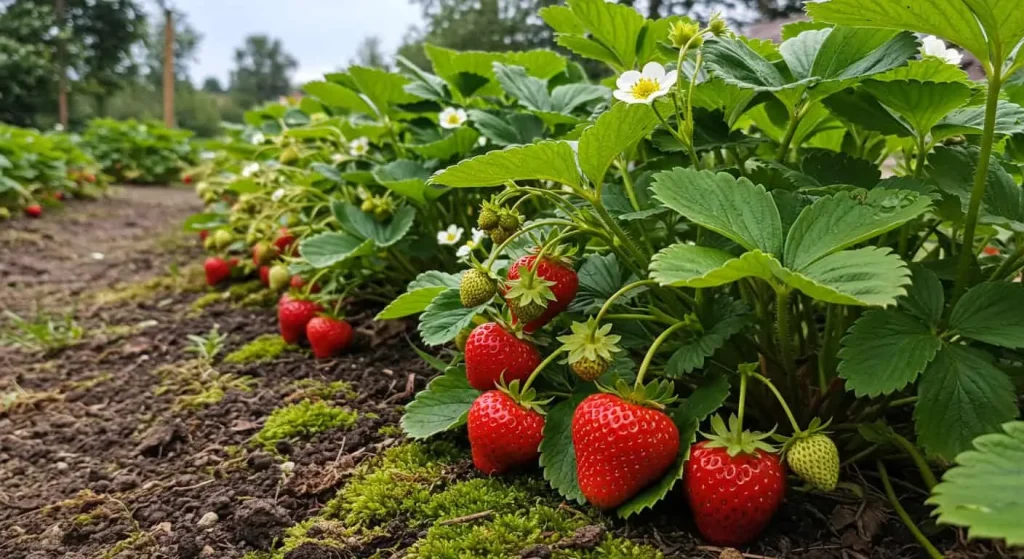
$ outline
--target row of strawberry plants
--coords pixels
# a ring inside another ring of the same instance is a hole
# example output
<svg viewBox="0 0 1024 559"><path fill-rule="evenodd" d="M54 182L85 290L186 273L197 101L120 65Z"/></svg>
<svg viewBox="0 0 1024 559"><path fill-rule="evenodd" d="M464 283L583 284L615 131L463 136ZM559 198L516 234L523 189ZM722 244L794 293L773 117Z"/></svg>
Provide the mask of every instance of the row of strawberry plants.
<svg viewBox="0 0 1024 559"><path fill-rule="evenodd" d="M45 206L58 206L67 196L92 198L101 193L104 187L103 177L98 177L99 167L95 160L83 149L77 137L61 132L42 133L38 131L0 124L0 221L6 220L19 211L30 217L37 218L41 216Z"/></svg>
<svg viewBox="0 0 1024 559"><path fill-rule="evenodd" d="M457 52L428 45L432 74L400 58L398 73L355 66L305 86L306 97L247 113L247 126L190 173L209 208L185 224L205 237L209 282L261 269L272 289L287 291L279 304L282 333L289 342L307 336L319 358L343 350L352 334L343 314L378 304L380 320L419 315L420 339L438 350L423 357L442 372L407 408L402 427L414 439L466 427L476 467L489 474L536 466L563 497L629 516L649 508L681 484L703 537L716 544L743 545L761 532L786 494L786 466L813 491L855 490L840 481L840 462L876 468L892 504L930 556L940 556L896 501L885 464L905 466L929 492L940 522L971 526L973 535L1024 542L1017 514L1023 481L1012 466L1024 449L1019 417L1024 339L1024 290L1015 281L1024 265L1024 195L1018 147L1024 131L1021 43L1024 27L1004 4L961 0L914 8L873 0L831 0L808 6L813 20L786 25L781 44L737 36L717 17L703 24L681 17L647 21L631 8L598 0L576 0L540 11L565 49L606 64L615 76L592 84L580 65L548 50L513 53ZM986 83L971 82L939 39L912 32L936 34L974 53L989 77Z"/></svg>

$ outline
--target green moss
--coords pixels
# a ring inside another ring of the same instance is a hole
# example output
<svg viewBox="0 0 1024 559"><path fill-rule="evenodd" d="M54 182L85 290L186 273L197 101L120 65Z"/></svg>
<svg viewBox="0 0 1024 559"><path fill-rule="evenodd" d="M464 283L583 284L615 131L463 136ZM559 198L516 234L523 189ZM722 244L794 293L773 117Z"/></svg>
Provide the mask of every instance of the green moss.
<svg viewBox="0 0 1024 559"><path fill-rule="evenodd" d="M279 300L279 293L269 290L262 290L247 295L237 302L237 307L258 308L267 308L275 306Z"/></svg>
<svg viewBox="0 0 1024 559"><path fill-rule="evenodd" d="M227 363L239 364L265 362L270 361L276 358L282 353L287 350L295 347L288 344L277 334L267 334L260 336L226 356L223 361Z"/></svg>
<svg viewBox="0 0 1024 559"><path fill-rule="evenodd" d="M205 283L203 270L201 265L196 264L180 268L172 267L167 274L138 282L121 285L113 289L96 292L93 296L97 304L102 306L122 302L147 300L155 298L158 294L168 292L175 293L197 291L202 290Z"/></svg>
<svg viewBox="0 0 1024 559"><path fill-rule="evenodd" d="M174 409L200 409L220 402L228 391L237 390L243 392L250 392L258 381L249 376L222 373L210 368L208 363L200 358L188 361L166 365L155 371L162 381L154 390L155 395L175 394Z"/></svg>
<svg viewBox="0 0 1024 559"><path fill-rule="evenodd" d="M391 438L397 438L401 437L405 434L400 427L396 425L384 425L378 429L378 434L384 437Z"/></svg>
<svg viewBox="0 0 1024 559"><path fill-rule="evenodd" d="M255 436L254 441L265 448L272 449L278 441L297 437L306 438L331 429L352 427L358 419L357 412L343 408L335 407L321 401L315 402L305 400L273 411L259 433Z"/></svg>
<svg viewBox="0 0 1024 559"><path fill-rule="evenodd" d="M224 293L218 292L211 292L201 296L194 301L193 302L190 307L194 311L200 311L220 301L224 300Z"/></svg>
<svg viewBox="0 0 1024 559"><path fill-rule="evenodd" d="M239 301L250 295L266 290L259 280L246 281L248 282L234 284L229 287L226 292L228 298L234 301Z"/></svg>

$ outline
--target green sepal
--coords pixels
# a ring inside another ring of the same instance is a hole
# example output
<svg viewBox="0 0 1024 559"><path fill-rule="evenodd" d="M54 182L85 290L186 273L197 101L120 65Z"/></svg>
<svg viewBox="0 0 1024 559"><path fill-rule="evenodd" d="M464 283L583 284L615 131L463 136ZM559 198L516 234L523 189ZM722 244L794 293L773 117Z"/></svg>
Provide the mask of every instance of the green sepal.
<svg viewBox="0 0 1024 559"><path fill-rule="evenodd" d="M777 449L765 441L774 434L774 428L767 433L745 431L740 428L739 418L734 414L730 415L728 428L720 415L715 414L711 419L712 434L701 433L708 441L707 446L713 448L725 448L730 457L734 457L740 454L754 455L759 451L771 453L778 453Z"/></svg>
<svg viewBox="0 0 1024 559"><path fill-rule="evenodd" d="M554 398L549 398L541 400L537 400L537 391L531 387L522 392L520 380L516 379L506 385L503 380L498 383L497 389L511 397L520 406L527 410L534 411L542 415L547 415L543 407L551 403Z"/></svg>
<svg viewBox="0 0 1024 559"><path fill-rule="evenodd" d="M599 326L595 318L591 317L586 323L574 322L571 326L571 334L561 336L556 339L565 344L564 348L568 353L567 363L571 364L584 359L596 361L610 362L614 360L614 353L622 350L616 345L622 338L618 335L610 334L612 323Z"/></svg>
<svg viewBox="0 0 1024 559"><path fill-rule="evenodd" d="M627 402L657 409L663 409L678 399L674 393L674 385L672 381L665 380L652 382L640 387L632 386L624 380L618 379L614 387L598 385L598 389L602 392L617 395Z"/></svg>

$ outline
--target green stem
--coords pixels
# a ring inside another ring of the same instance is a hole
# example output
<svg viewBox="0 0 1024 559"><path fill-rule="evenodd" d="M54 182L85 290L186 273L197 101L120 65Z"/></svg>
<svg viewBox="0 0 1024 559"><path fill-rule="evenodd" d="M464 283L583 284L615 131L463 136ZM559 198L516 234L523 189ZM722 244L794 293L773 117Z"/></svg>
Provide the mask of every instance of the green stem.
<svg viewBox="0 0 1024 559"><path fill-rule="evenodd" d="M551 225L558 225L570 227L578 227L575 223L567 220L551 219L549 220L542 220L533 222L522 228L511 235L503 243L493 250L485 264L486 268L490 269L496 259L507 247L514 240L520 236L534 229Z"/></svg>
<svg viewBox="0 0 1024 559"><path fill-rule="evenodd" d="M592 198L591 202L598 214L609 228L616 238L617 236L628 253L629 251L637 263L642 266L649 262L650 258L642 253L634 245L632 241L611 215L607 211L600 200Z"/></svg>
<svg viewBox="0 0 1024 559"><path fill-rule="evenodd" d="M884 489L892 507L905 525L925 551L931 559L943 559L942 555L923 534L899 502L891 483L884 465L881 461L877 461L877 465Z"/></svg>
<svg viewBox="0 0 1024 559"><path fill-rule="evenodd" d="M917 151L917 158L914 171L914 178L922 178L924 171L924 166L926 162L926 157L928 152L928 148L926 144L926 140L925 136L920 136L918 140Z"/></svg>
<svg viewBox="0 0 1024 559"><path fill-rule="evenodd" d="M894 434L894 439L904 450L911 458L920 472L923 481L929 491L939 483L922 455L912 443L905 438L898 434Z"/></svg>
<svg viewBox="0 0 1024 559"><path fill-rule="evenodd" d="M791 348L792 335L790 323L790 301L791 291L787 288L776 288L777 300L776 310L777 320L776 326L777 330L777 340L783 365L788 374L793 374L795 367L795 359Z"/></svg>
<svg viewBox="0 0 1024 559"><path fill-rule="evenodd" d="M623 287L609 297L602 306L594 322L600 323L602 319L611 307L614 301L626 293L636 288L648 285L657 285L656 280L639 280Z"/></svg>
<svg viewBox="0 0 1024 559"><path fill-rule="evenodd" d="M790 114L789 122L779 147L776 157L777 161L784 163L788 156L789 149L798 127L799 123L803 116L804 110L798 110L794 109Z"/></svg>
<svg viewBox="0 0 1024 559"><path fill-rule="evenodd" d="M654 341L646 354L638 372L637 378L634 387L637 391L643 387L643 380L648 369L659 347L676 331L686 326L685 322L680 322L668 328L659 335Z"/></svg>
<svg viewBox="0 0 1024 559"><path fill-rule="evenodd" d="M532 384L541 371L542 371L562 353L565 351L563 346L554 351L535 368L521 388L520 394L525 393Z"/></svg>
<svg viewBox="0 0 1024 559"><path fill-rule="evenodd" d="M739 401L738 404L738 420L737 418L738 427L736 431L741 433L743 430L743 424L745 409L747 386L749 374L745 373L741 371L740 376Z"/></svg>
<svg viewBox="0 0 1024 559"><path fill-rule="evenodd" d="M794 434L802 432L802 431L787 403L779 391L769 379L758 373L752 372L748 375L759 381L770 389L777 399L782 407L792 425L794 432Z"/></svg>
<svg viewBox="0 0 1024 559"><path fill-rule="evenodd" d="M957 272L950 309L954 307L962 294L966 291L974 258L974 239L981 203L986 190L988 173L994 143L995 123L1001 84L1000 65L993 64L988 86L986 108L979 160L975 176L967 215L965 221L964 232Z"/></svg>
<svg viewBox="0 0 1024 559"><path fill-rule="evenodd" d="M679 321L669 321L657 316L638 314L606 314L603 318L607 320L629 320L640 321L657 322L669 325L675 324Z"/></svg>
<svg viewBox="0 0 1024 559"><path fill-rule="evenodd" d="M627 196L634 211L640 211L640 206L636 196L633 182L629 174L627 164L623 161L620 160L619 165Z"/></svg>

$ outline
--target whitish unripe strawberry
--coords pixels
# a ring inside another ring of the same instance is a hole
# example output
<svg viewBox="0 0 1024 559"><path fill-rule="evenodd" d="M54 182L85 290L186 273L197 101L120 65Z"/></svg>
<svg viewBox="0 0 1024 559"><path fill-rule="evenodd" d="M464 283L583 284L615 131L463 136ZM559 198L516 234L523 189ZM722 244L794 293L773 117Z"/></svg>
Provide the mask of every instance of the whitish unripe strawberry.
<svg viewBox="0 0 1024 559"><path fill-rule="evenodd" d="M228 230L220 229L213 234L213 245L215 248L222 249L230 245L234 241L233 235Z"/></svg>
<svg viewBox="0 0 1024 559"><path fill-rule="evenodd" d="M494 281L483 270L472 268L463 273L460 283L460 298L464 307L471 308L481 305L491 300L496 292L496 286Z"/></svg>
<svg viewBox="0 0 1024 559"><path fill-rule="evenodd" d="M822 491L833 491L838 481L840 461L837 448L833 441L825 434L819 433L808 436L799 436L790 443L786 455L787 464L801 479Z"/></svg>
<svg viewBox="0 0 1024 559"><path fill-rule="evenodd" d="M278 291L288 288L291 278L286 265L279 264L270 268L268 276L269 285L272 290Z"/></svg>

